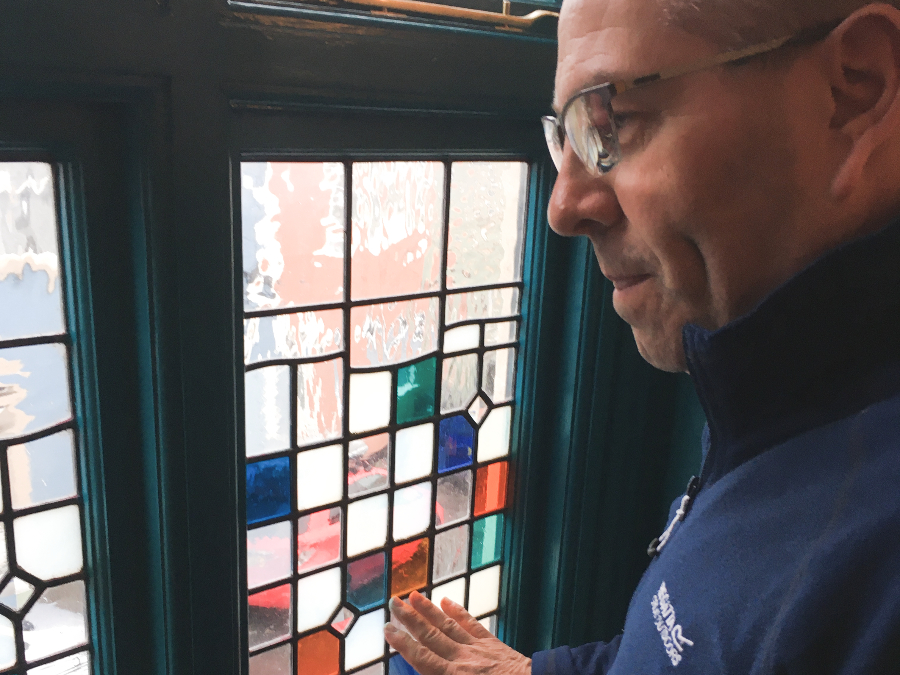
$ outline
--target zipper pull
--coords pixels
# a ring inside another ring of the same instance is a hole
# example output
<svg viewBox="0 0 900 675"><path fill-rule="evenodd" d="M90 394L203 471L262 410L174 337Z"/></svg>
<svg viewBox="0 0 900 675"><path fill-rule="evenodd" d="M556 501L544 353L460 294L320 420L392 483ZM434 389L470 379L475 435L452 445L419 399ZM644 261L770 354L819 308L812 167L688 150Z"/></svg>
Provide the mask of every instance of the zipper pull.
<svg viewBox="0 0 900 675"><path fill-rule="evenodd" d="M675 516L663 534L659 537L654 539L648 548L647 553L650 558L656 557L668 541L677 523L683 521L690 510L694 499L699 491L699 480L697 476L692 476L687 486L686 492L682 499L681 504Z"/></svg>

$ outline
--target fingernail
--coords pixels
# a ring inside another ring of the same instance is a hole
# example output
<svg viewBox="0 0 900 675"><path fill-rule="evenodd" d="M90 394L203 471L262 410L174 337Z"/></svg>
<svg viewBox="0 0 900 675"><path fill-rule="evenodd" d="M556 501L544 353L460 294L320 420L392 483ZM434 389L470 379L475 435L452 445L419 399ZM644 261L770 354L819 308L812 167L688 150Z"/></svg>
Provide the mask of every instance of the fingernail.
<svg viewBox="0 0 900 675"><path fill-rule="evenodd" d="M395 634L399 632L398 629L391 623L389 622L385 624L384 629L385 634L389 634L391 635Z"/></svg>

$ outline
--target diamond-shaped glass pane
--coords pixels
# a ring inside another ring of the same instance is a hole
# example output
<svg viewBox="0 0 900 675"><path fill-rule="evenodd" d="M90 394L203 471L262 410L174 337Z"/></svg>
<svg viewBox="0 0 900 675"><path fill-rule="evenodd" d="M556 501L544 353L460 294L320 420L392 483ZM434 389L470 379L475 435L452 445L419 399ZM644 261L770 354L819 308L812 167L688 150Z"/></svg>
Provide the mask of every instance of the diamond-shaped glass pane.
<svg viewBox="0 0 900 675"><path fill-rule="evenodd" d="M34 589L33 585L17 577L13 577L0 591L0 603L16 611L20 611L32 596Z"/></svg>
<svg viewBox="0 0 900 675"><path fill-rule="evenodd" d="M469 407L468 411L475 423L480 425L488 411L488 406L480 395L478 396Z"/></svg>
<svg viewBox="0 0 900 675"><path fill-rule="evenodd" d="M332 627L340 633L345 635L351 627L355 616L351 610L345 606L340 609L331 624Z"/></svg>

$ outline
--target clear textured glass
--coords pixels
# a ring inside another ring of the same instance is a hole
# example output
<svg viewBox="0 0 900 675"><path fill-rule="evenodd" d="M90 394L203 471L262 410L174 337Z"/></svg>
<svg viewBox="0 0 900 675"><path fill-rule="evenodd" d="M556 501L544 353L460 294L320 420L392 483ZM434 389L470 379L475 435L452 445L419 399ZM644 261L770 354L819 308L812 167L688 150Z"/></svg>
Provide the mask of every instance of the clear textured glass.
<svg viewBox="0 0 900 675"><path fill-rule="evenodd" d="M490 615L479 620L479 623L483 626L492 634L496 636L497 634L497 615Z"/></svg>
<svg viewBox="0 0 900 675"><path fill-rule="evenodd" d="M352 557L370 550L384 546L387 538L388 512L388 496L383 494L351 503L348 507L347 555Z"/></svg>
<svg viewBox="0 0 900 675"><path fill-rule="evenodd" d="M475 517L504 508L506 504L506 498L508 479L508 471L509 463L504 461L495 463L478 468L476 475L474 510Z"/></svg>
<svg viewBox="0 0 900 675"><path fill-rule="evenodd" d="M517 287L451 294L447 296L445 310L445 320L447 325L470 320L501 318L515 316L519 311L519 292Z"/></svg>
<svg viewBox="0 0 900 675"><path fill-rule="evenodd" d="M52 171L50 164L33 162L0 162L0 307L4 308L0 316L0 341L37 336L56 335L65 332L61 287L57 219Z"/></svg>
<svg viewBox="0 0 900 675"><path fill-rule="evenodd" d="M501 572L501 567L497 565L471 574L469 582L469 590L468 609L469 613L476 617L492 612L498 609Z"/></svg>
<svg viewBox="0 0 900 675"><path fill-rule="evenodd" d="M510 450L510 437L512 418L512 407L506 406L500 408L496 408L492 410L478 431L478 462L484 462L508 455Z"/></svg>
<svg viewBox="0 0 900 675"><path fill-rule="evenodd" d="M34 592L34 586L31 584L17 577L12 577L0 591L0 603L15 611L20 611L30 599Z"/></svg>
<svg viewBox="0 0 900 675"><path fill-rule="evenodd" d="M354 300L385 297L438 290L440 286L443 233L443 192L444 168L441 162L394 162L362 163L353 163L352 189L351 294Z"/></svg>
<svg viewBox="0 0 900 675"><path fill-rule="evenodd" d="M297 443L301 446L338 437L342 434L343 406L343 359L334 360L297 366L298 387L297 410Z"/></svg>
<svg viewBox="0 0 900 675"><path fill-rule="evenodd" d="M25 659L30 662L85 644L88 638L86 615L85 585L83 581L76 581L57 586L47 588L24 617L31 627L25 640Z"/></svg>
<svg viewBox="0 0 900 675"><path fill-rule="evenodd" d="M343 635L347 633L351 626L355 617L354 613L346 606L340 609L332 621L330 626Z"/></svg>
<svg viewBox="0 0 900 675"><path fill-rule="evenodd" d="M302 573L316 569L338 561L341 557L342 547L342 508L335 507L299 517L297 525L298 537L298 571Z"/></svg>
<svg viewBox="0 0 900 675"><path fill-rule="evenodd" d="M481 423L488 411L488 406L481 396L477 396L471 405L469 406L468 411L474 422L478 425Z"/></svg>
<svg viewBox="0 0 900 675"><path fill-rule="evenodd" d="M360 616L345 639L344 668L347 670L361 666L383 656L384 652L384 644L383 628L385 621L384 610L380 609Z"/></svg>
<svg viewBox="0 0 900 675"><path fill-rule="evenodd" d="M251 650L280 641L291 634L291 584L285 584L271 589L250 595L248 605L248 632L249 646Z"/></svg>
<svg viewBox="0 0 900 675"><path fill-rule="evenodd" d="M297 675L335 675L339 672L340 654L340 640L326 630L321 630L300 639L297 645Z"/></svg>
<svg viewBox="0 0 900 675"><path fill-rule="evenodd" d="M429 559L429 538L424 538L396 546L391 550L391 596L404 596L413 591L424 587L427 582Z"/></svg>
<svg viewBox="0 0 900 675"><path fill-rule="evenodd" d="M435 520L437 527L445 527L461 521L469 517L472 492L472 471L468 470L441 477L437 482L435 514Z"/></svg>
<svg viewBox="0 0 900 675"><path fill-rule="evenodd" d="M398 425L416 421L429 417L434 414L435 394L436 360L433 358L398 369L396 414Z"/></svg>
<svg viewBox="0 0 900 675"><path fill-rule="evenodd" d="M439 299L435 297L355 307L351 309L351 333L350 348L351 366L356 367L367 367L397 363L403 363L436 351L439 316Z"/></svg>
<svg viewBox="0 0 900 675"><path fill-rule="evenodd" d="M5 525L0 522L0 578L6 575L9 570L6 543L5 530Z"/></svg>
<svg viewBox="0 0 900 675"><path fill-rule="evenodd" d="M445 354L460 352L475 349L480 346L480 326L476 325L466 325L446 331L444 336L443 349Z"/></svg>
<svg viewBox="0 0 900 675"><path fill-rule="evenodd" d="M462 525L452 529L437 533L435 537L432 577L435 583L439 582L465 572L467 563L467 554L469 546L469 525Z"/></svg>
<svg viewBox="0 0 900 675"><path fill-rule="evenodd" d="M302 162L280 163L244 162L241 166L241 198L244 307L247 311L264 309L341 302L344 298L344 193L345 187L344 168L341 163L320 163Z"/></svg>
<svg viewBox="0 0 900 675"><path fill-rule="evenodd" d="M515 387L515 375L516 351L513 347L486 352L484 356L482 379L482 388L494 404L507 402L513 399Z"/></svg>
<svg viewBox="0 0 900 675"><path fill-rule="evenodd" d="M441 421L439 428L438 471L442 473L464 466L471 465L473 458L473 451L474 431L469 421L463 415L452 417Z"/></svg>
<svg viewBox="0 0 900 675"><path fill-rule="evenodd" d="M385 555L382 551L348 564L347 595L347 601L363 612L384 602L386 593L386 572Z"/></svg>
<svg viewBox="0 0 900 675"><path fill-rule="evenodd" d="M245 440L247 457L254 457L284 450L290 446L290 368L286 366L273 366L245 372Z"/></svg>
<svg viewBox="0 0 900 675"><path fill-rule="evenodd" d="M339 310L324 310L316 312L301 312L271 316L245 318L244 323L244 358L246 364L275 360L314 357L337 352L343 348L343 312Z"/></svg>
<svg viewBox="0 0 900 675"><path fill-rule="evenodd" d="M356 672L354 675L384 675L384 664L379 662Z"/></svg>
<svg viewBox="0 0 900 675"><path fill-rule="evenodd" d="M297 631L302 632L323 625L328 622L340 605L342 593L342 577L340 568L335 567L300 579L297 583Z"/></svg>
<svg viewBox="0 0 900 675"><path fill-rule="evenodd" d="M52 502L76 496L75 439L71 429L21 445L10 446L7 451L12 505L15 510Z"/></svg>
<svg viewBox="0 0 900 675"><path fill-rule="evenodd" d="M4 616L0 616L0 668L6 668L15 664L17 658L16 654L15 635L15 631L12 622Z"/></svg>
<svg viewBox="0 0 900 675"><path fill-rule="evenodd" d="M409 487L400 489L395 492L393 506L393 537L395 541L403 540L425 531L428 527L431 521L432 486L430 482L424 482Z"/></svg>
<svg viewBox="0 0 900 675"><path fill-rule="evenodd" d="M348 467L347 474L348 494L351 498L360 496L387 488L389 483L390 437L388 433L348 442Z"/></svg>
<svg viewBox="0 0 900 675"><path fill-rule="evenodd" d="M287 522L283 522L247 531L247 561L248 587L253 588L291 576L291 524Z"/></svg>
<svg viewBox="0 0 900 675"><path fill-rule="evenodd" d="M249 675L292 675L291 670L291 645L286 644L254 656L249 659Z"/></svg>
<svg viewBox="0 0 900 675"><path fill-rule="evenodd" d="M525 212L527 188L527 164L523 162L479 162L453 162L451 170L451 180L448 254L447 259L447 287L452 289L517 281L521 278L521 267L525 228Z"/></svg>
<svg viewBox="0 0 900 675"><path fill-rule="evenodd" d="M358 433L374 430L388 426L390 422L392 383L391 373L386 371L371 373L355 373L350 376L349 413L349 428L351 433Z"/></svg>
<svg viewBox="0 0 900 675"><path fill-rule="evenodd" d="M291 497L291 479L290 458L282 457L246 465L246 503L247 523L251 524L287 515L290 511Z"/></svg>
<svg viewBox="0 0 900 675"><path fill-rule="evenodd" d="M304 451L297 454L297 509L304 510L340 501L344 493L344 480L343 447L339 444Z"/></svg>
<svg viewBox="0 0 900 675"><path fill-rule="evenodd" d="M90 663L91 663L89 652L83 651L48 663L44 665L29 669L26 675L89 675L91 671Z"/></svg>
<svg viewBox="0 0 900 675"><path fill-rule="evenodd" d="M465 409L471 402L478 388L478 357L476 353L462 356L446 358L443 362L441 388L441 412L445 413Z"/></svg>
<svg viewBox="0 0 900 675"><path fill-rule="evenodd" d="M485 325L485 346L493 346L507 344L516 341L517 337L517 321L507 321L509 322L491 323Z"/></svg>
<svg viewBox="0 0 900 675"><path fill-rule="evenodd" d="M433 466L434 426L432 422L396 431L395 439L396 447L394 477L396 483L400 484L412 481L430 474Z"/></svg>
<svg viewBox="0 0 900 675"><path fill-rule="evenodd" d="M496 514L476 521L473 525L472 544L471 567L475 569L496 562L500 559L502 550L503 524L503 514Z"/></svg>
<svg viewBox="0 0 900 675"><path fill-rule="evenodd" d="M431 601L440 608L441 602L445 597L461 606L465 605L466 578L462 577L436 587L432 590L431 597Z"/></svg>
<svg viewBox="0 0 900 675"><path fill-rule="evenodd" d="M24 434L37 432L71 418L69 395L68 362L66 348L58 343L0 349L0 440L17 437Z"/></svg>
<svg viewBox="0 0 900 675"><path fill-rule="evenodd" d="M60 508L39 512L17 518L13 522L17 563L24 570L44 580L50 580L76 573L81 571L83 564L80 513L78 505L71 505Z"/></svg>

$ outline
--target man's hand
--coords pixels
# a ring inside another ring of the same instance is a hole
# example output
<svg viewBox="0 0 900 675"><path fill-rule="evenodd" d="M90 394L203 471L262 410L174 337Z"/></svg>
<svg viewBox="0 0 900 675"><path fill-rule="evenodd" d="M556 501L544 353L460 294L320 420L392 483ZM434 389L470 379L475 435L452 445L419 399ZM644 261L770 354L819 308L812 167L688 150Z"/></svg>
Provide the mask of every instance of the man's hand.
<svg viewBox="0 0 900 675"><path fill-rule="evenodd" d="M390 609L409 631L411 636L389 624L384 629L387 642L410 663L420 675L531 675L531 660L507 646L495 637L462 607L446 598L442 602L442 611L418 592L413 592L407 604L396 597L391 600Z"/></svg>

